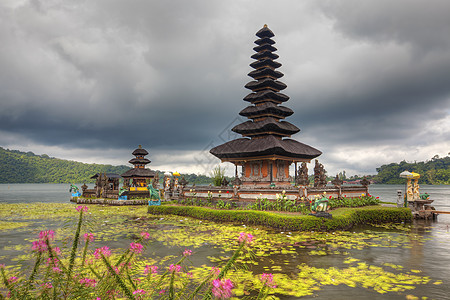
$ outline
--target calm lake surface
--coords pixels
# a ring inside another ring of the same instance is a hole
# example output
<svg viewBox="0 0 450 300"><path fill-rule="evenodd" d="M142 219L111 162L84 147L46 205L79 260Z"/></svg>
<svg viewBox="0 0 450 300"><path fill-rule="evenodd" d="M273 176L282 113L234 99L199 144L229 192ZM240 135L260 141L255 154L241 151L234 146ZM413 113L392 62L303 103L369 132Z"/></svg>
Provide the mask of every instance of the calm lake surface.
<svg viewBox="0 0 450 300"><path fill-rule="evenodd" d="M305 296L301 299L347 299L351 297L355 299L406 299L409 294L419 298L426 297L430 299L450 299L450 215L439 215L437 221L415 221L408 232L393 229L365 226L354 228L348 233L350 239L364 234L372 237L367 239L371 245L366 247L349 248L344 252L334 254L326 247L320 250L328 251L326 255L311 255L310 250L303 248L295 248L295 243L290 246L293 254L272 253L268 256L259 258L259 266L254 268L260 273L265 272L292 274L298 272L297 266L303 263L318 268L342 268L346 266L343 262L346 258L350 257L372 266L381 266L386 269L385 264L397 265L399 269L388 271L412 274L417 272L419 276L430 277L430 283L414 285L414 289L406 291L393 291L383 294L361 286L351 287L344 284L323 286L311 296ZM0 184L0 205L19 203L69 203L69 184ZM9 263L13 262L12 257L15 253L14 246L30 240L30 233L35 232L37 228L33 230L20 230L14 231L0 230L0 263L5 262ZM434 201L432 205L438 210L450 211L450 186L430 186L422 185L421 192L427 192ZM377 196L383 201L396 202L398 189L404 191L404 185L371 185L369 190L372 195ZM216 245L205 245L196 249L197 258L193 258L193 263L207 264L207 256L218 256L223 255ZM174 247L168 245L163 242L157 242L152 245L152 252L158 254L174 251ZM130 241L129 236L117 234L115 240L110 243L111 247L121 247L126 248ZM276 239L289 239L297 234L277 231L266 231ZM39 224L39 228L62 226L60 221L51 222L46 221ZM165 224L153 223L153 229L163 234L165 229L170 227ZM290 261L282 266L282 270L270 269L273 264L282 261ZM300 299L294 296L276 295L282 299ZM315 245L315 233L311 233L310 244ZM190 244L181 242L176 248L178 250ZM323 239L317 242L323 243Z"/></svg>

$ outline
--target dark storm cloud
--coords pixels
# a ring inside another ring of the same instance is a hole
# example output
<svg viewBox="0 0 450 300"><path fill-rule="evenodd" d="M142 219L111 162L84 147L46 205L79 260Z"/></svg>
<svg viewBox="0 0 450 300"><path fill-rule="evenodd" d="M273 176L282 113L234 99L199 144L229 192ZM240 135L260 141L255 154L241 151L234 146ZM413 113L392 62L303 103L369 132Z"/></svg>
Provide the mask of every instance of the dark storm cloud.
<svg viewBox="0 0 450 300"><path fill-rule="evenodd" d="M429 1L426 6L421 1L321 1L283 2L276 5L269 1L243 1L236 4L222 1L56 1L6 1L0 7L0 145L35 145L39 148L77 149L90 155L88 150L101 149L125 153L138 144L146 145L156 157L166 160L170 149L178 157L171 160L179 164L193 164L194 152L222 141L229 125L247 104L241 99L250 92L242 87L251 80L247 75L252 61L254 34L266 22L274 32L285 82L288 86L286 93L292 99L285 104L296 112L287 120L301 127L302 132L293 137L324 151L323 159L337 169L342 168L346 158L343 149L355 156L351 147L365 152L375 144L388 151L400 143L404 146L425 147L419 156L447 146L450 90L450 18L449 5L444 1ZM376 165L371 156L362 156L355 163L355 170L374 170ZM405 150L396 156L388 156L386 160L396 160Z"/></svg>

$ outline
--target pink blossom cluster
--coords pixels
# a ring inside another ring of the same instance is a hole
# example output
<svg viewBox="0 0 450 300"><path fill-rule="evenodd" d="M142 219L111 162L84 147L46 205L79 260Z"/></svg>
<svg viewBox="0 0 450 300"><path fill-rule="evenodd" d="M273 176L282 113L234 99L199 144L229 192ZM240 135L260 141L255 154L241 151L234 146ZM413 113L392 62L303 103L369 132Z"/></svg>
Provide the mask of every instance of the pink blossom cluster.
<svg viewBox="0 0 450 300"><path fill-rule="evenodd" d="M107 257L111 255L111 252L107 246L103 246L105 247L97 248L94 252L94 256L96 259L100 259L102 254Z"/></svg>
<svg viewBox="0 0 450 300"><path fill-rule="evenodd" d="M46 241L49 240L53 240L54 238L54 231L52 230L48 230L44 231L41 231L39 234L39 240L37 241L33 241L32 244L32 250L35 250L39 252L46 252L48 249ZM58 248L57 248L58 250L60 249Z"/></svg>
<svg viewBox="0 0 450 300"><path fill-rule="evenodd" d="M86 206L78 206L75 208L78 212L79 211L87 212L88 211L88 207Z"/></svg>
<svg viewBox="0 0 450 300"><path fill-rule="evenodd" d="M186 249L185 250L183 253L183 256L188 256L192 255L192 250Z"/></svg>
<svg viewBox="0 0 450 300"><path fill-rule="evenodd" d="M139 243L135 243L134 242L130 243L130 251L131 251L137 254L141 253L143 250L143 245Z"/></svg>
<svg viewBox="0 0 450 300"><path fill-rule="evenodd" d="M52 230L47 230L45 231L41 231L39 234L39 239L45 241L46 239L51 240L55 239L54 238L54 231Z"/></svg>
<svg viewBox="0 0 450 300"><path fill-rule="evenodd" d="M150 234L147 232L141 232L140 234L144 240L146 240L150 238Z"/></svg>
<svg viewBox="0 0 450 300"><path fill-rule="evenodd" d="M13 276L7 279L7 280L9 284L17 282L18 278L19 277Z"/></svg>
<svg viewBox="0 0 450 300"><path fill-rule="evenodd" d="M87 287L95 287L97 285L97 281L95 279L87 278L83 278L79 280L79 283L85 285Z"/></svg>
<svg viewBox="0 0 450 300"><path fill-rule="evenodd" d="M94 241L95 237L94 237L93 233L85 233L84 236L84 238L86 242L90 242Z"/></svg>
<svg viewBox="0 0 450 300"><path fill-rule="evenodd" d="M252 242L253 240L253 235L252 235L249 233L240 232L239 239L239 243L246 243L248 244Z"/></svg>
<svg viewBox="0 0 450 300"><path fill-rule="evenodd" d="M43 287L49 289L53 288L52 283L50 282L48 282L40 285Z"/></svg>
<svg viewBox="0 0 450 300"><path fill-rule="evenodd" d="M150 265L152 266L146 265L144 271L144 275L153 274L157 274L158 266Z"/></svg>
<svg viewBox="0 0 450 300"><path fill-rule="evenodd" d="M217 298L222 299L227 299L231 297L232 295L233 284L232 284L231 280L227 279L215 279L217 280L213 280L212 285L213 285L212 290L213 295Z"/></svg>
<svg viewBox="0 0 450 300"><path fill-rule="evenodd" d="M133 290L133 295L142 295L146 294L145 290L141 289L139 289L134 291Z"/></svg>
<svg viewBox="0 0 450 300"><path fill-rule="evenodd" d="M263 283L265 285L271 288L276 288L276 285L274 285L273 280L273 274L269 273L263 273L261 276L261 280Z"/></svg>
<svg viewBox="0 0 450 300"><path fill-rule="evenodd" d="M174 272L179 272L181 271L181 267L182 266L178 265L171 264L169 267L169 271L171 272L176 271Z"/></svg>

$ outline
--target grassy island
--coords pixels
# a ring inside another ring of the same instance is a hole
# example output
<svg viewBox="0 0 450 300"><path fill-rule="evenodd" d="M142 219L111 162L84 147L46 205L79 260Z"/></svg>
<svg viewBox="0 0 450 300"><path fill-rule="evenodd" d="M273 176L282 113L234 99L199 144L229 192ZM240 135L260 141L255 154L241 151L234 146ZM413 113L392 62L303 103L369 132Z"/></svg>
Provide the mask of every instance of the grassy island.
<svg viewBox="0 0 450 300"><path fill-rule="evenodd" d="M256 225L263 226L285 230L300 231L329 231L349 229L356 225L363 224L397 223L402 222L408 222L412 220L412 215L409 208L384 207L379 205L353 208L338 208L331 211L333 216L332 219L320 218L313 216L296 213L285 212L242 210L223 210L210 208L190 206L172 205L165 205L161 206L150 206L147 211L151 214L165 214L191 217L193 218L218 222L229 222L248 225Z"/></svg>

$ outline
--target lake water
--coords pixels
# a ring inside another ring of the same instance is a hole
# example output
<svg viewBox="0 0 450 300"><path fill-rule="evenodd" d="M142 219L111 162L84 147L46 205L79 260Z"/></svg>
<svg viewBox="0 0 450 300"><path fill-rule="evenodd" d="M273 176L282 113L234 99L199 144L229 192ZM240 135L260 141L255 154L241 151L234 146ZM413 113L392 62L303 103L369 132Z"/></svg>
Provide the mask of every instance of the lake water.
<svg viewBox="0 0 450 300"><path fill-rule="evenodd" d="M426 297L430 299L450 299L450 215L439 215L437 221L415 221L409 231L363 226L351 230L348 235L350 245L364 234L369 237L363 241L370 245L350 247L343 252L346 242L338 247L331 242L320 248L314 243L324 243L323 236L312 232L307 242L313 246L298 247L299 243L290 243L285 242L296 238L296 233L289 234L278 231L264 231L268 242L277 240L278 245L285 243L287 248L278 248L267 256L258 258L259 266L253 268L255 272L271 272L294 276L298 273L298 265L303 263L316 268L346 268L345 260L349 257L371 266L389 269L386 264L397 265L399 269L390 271L411 274L421 271L418 275L431 278L428 284L416 284L411 291L393 291L383 294L361 286L351 287L344 284L323 286L312 295L299 298L278 294L281 299L347 299L351 297L355 299L406 299L409 294L419 298ZM0 205L7 203L31 203L35 202L52 203L69 203L69 184L0 184ZM30 231L0 231L0 264L3 260L10 261L10 256L14 255L14 244L29 240ZM423 185L420 192L427 192L434 201L432 205L438 210L450 211L450 186L427 186ZM404 185L371 185L369 190L372 195L379 196L382 201L396 202L398 189L404 191ZM204 265L207 261L206 256L219 257L224 254L216 244L204 245L196 249L197 257L193 261ZM152 248L153 253L162 254L173 251L174 247L167 244L162 235ZM174 226L161 223L157 220L152 220L152 229L164 233L167 229L167 239L175 239L171 232ZM129 243L130 239L127 235L114 232L115 240L108 245L120 247ZM176 249L191 246L187 241L189 235L199 234L189 229L182 229L188 233L185 244L182 239ZM59 226L59 221L53 224L48 221L38 226ZM281 269L274 268L275 263L282 265ZM201 225L198 220L192 222L197 224L197 229ZM320 254L310 251L325 252ZM284 255L282 250L287 250Z"/></svg>

